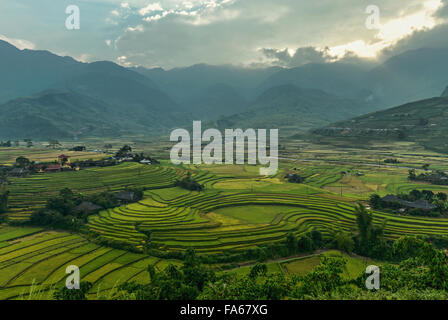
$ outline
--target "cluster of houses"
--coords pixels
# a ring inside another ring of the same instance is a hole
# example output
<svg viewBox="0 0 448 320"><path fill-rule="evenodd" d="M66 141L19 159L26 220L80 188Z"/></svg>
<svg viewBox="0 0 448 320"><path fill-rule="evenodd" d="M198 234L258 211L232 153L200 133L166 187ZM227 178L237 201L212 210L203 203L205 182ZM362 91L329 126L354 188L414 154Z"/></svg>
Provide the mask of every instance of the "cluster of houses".
<svg viewBox="0 0 448 320"><path fill-rule="evenodd" d="M136 160L132 157L109 157L108 159L98 160L88 160L78 161L75 163L71 163L70 156L62 154L57 157L57 162L48 164L43 164L37 163L30 165L23 167L25 168L17 167L12 169L8 171L7 176L12 177L25 177L32 173L46 173L66 171L78 171L83 168L90 167L100 167L111 166L116 165L123 162L130 162ZM148 159L144 158L137 162L146 165L151 165L152 161Z"/></svg>
<svg viewBox="0 0 448 320"><path fill-rule="evenodd" d="M448 185L448 175L444 172L440 171L436 171L436 172L427 173L423 173L418 175L412 174L410 172L410 178L411 180L424 181L428 182L432 184L441 185Z"/></svg>
<svg viewBox="0 0 448 320"><path fill-rule="evenodd" d="M383 196L382 201L386 203L396 203L400 204L403 208L400 209L399 212L402 213L406 212L407 210L414 209L418 209L427 212L429 212L436 209L438 207L426 200L418 200L413 202L404 200L394 195L388 195L384 197Z"/></svg>
<svg viewBox="0 0 448 320"><path fill-rule="evenodd" d="M104 208L88 201L84 201L81 203L73 209L73 213L80 214L84 213L91 214L96 213ZM127 204L139 201L139 197L138 196L135 192L127 190L123 190L115 193L114 192L114 197L119 200L121 204Z"/></svg>
<svg viewBox="0 0 448 320"><path fill-rule="evenodd" d="M58 162L49 164L42 164L36 163L38 164L29 165L23 168L14 168L8 172L8 177L23 177L27 176L32 172L41 173L45 173L67 171L74 171L72 170L78 171L80 168L71 164L70 160L70 156L62 154L58 157Z"/></svg>

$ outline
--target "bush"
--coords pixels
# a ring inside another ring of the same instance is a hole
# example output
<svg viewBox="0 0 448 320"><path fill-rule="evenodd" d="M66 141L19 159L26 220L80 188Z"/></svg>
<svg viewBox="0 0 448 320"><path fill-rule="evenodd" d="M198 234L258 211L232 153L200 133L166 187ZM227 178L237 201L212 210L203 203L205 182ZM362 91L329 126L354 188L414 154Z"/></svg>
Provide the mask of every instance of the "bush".
<svg viewBox="0 0 448 320"><path fill-rule="evenodd" d="M55 300L87 300L87 299L86 295L93 285L89 282L81 282L80 284L80 288L78 289L69 289L65 286L59 289L54 292L53 296Z"/></svg>
<svg viewBox="0 0 448 320"><path fill-rule="evenodd" d="M299 252L310 252L314 249L314 245L313 240L308 236L310 235L305 235L301 237L300 237L298 241L297 245Z"/></svg>
<svg viewBox="0 0 448 320"><path fill-rule="evenodd" d="M191 174L189 171L187 177L184 178L180 180L176 181L175 185L188 190L193 191L202 191L204 188L205 187L193 179L191 178Z"/></svg>

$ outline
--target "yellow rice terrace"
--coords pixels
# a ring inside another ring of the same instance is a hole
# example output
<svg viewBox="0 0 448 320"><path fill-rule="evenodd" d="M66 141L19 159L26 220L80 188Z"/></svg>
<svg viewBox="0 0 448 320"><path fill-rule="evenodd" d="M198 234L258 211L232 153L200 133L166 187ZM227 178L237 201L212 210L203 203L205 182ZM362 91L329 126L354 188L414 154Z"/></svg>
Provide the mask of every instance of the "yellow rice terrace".
<svg viewBox="0 0 448 320"><path fill-rule="evenodd" d="M260 176L258 165L174 165L167 161L139 155L134 160L120 161L104 155L95 159L72 159L70 165L78 169L48 172L30 163L23 166L29 173L21 175L4 175L1 192L4 201L0 234L0 299L59 299L67 280L66 267L77 266L84 286L84 297L90 299L128 299L132 286L155 287L154 277L165 277L165 272L176 267L180 270L193 261L196 269L209 268L218 278L225 275L243 281L264 265L268 277L281 275L290 281L296 276L305 277L330 262L344 261L343 278L352 282L370 265L398 264L396 257L410 255L401 251L415 241L420 246L429 244L443 247L448 241L448 216L445 211L447 187L410 179L408 169L383 165L373 167L367 162L363 164L345 161L335 164L330 159L313 162L289 159L281 160L279 172L272 176ZM412 204L428 204L417 213ZM413 173L428 172L410 163L414 168ZM400 198L401 207L387 201Z"/></svg>

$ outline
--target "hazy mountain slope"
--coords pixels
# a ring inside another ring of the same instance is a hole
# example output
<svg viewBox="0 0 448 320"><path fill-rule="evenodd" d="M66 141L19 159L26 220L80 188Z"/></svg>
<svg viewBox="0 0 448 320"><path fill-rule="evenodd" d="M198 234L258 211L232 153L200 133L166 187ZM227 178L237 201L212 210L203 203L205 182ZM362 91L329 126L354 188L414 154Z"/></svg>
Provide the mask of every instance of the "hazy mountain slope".
<svg viewBox="0 0 448 320"><path fill-rule="evenodd" d="M151 69L139 68L134 69L156 82L161 89L166 92L178 102L182 103L187 100L194 99L203 93L206 89L216 85L226 85L231 86L237 91L239 95L249 98L253 97L253 89L260 85L264 80L277 71L282 69L278 67L256 68L249 68L227 65L215 66L204 64L199 64L188 67L182 68L176 68L169 70L164 70L160 68Z"/></svg>
<svg viewBox="0 0 448 320"><path fill-rule="evenodd" d="M61 57L45 51L20 50L5 42L0 41L0 103L5 103L9 100L34 95L39 95L42 91L55 89L73 92L98 100L108 108L107 112L113 112L114 116L119 117L115 123L120 123L130 132L165 133L174 126L191 121L191 117L167 95L158 89L155 83L141 74L110 62L81 63L67 57ZM45 107L33 99L35 106Z"/></svg>
<svg viewBox="0 0 448 320"><path fill-rule="evenodd" d="M0 103L15 98L30 95L49 88L56 82L78 73L83 64L69 57L61 57L46 51L20 50L8 43L0 40Z"/></svg>
<svg viewBox="0 0 448 320"><path fill-rule="evenodd" d="M380 109L412 101L439 96L440 92L444 89L448 80L448 65L446 61L448 54L448 48L422 48L417 50L411 50L390 58L380 65L370 70L361 64L350 64L339 62L323 64L309 64L294 68L281 70L271 76L258 88L259 92L278 85L291 84L304 88L315 88L342 97L368 101L377 105Z"/></svg>
<svg viewBox="0 0 448 320"><path fill-rule="evenodd" d="M186 100L184 104L189 111L198 119L205 120L209 120L218 118L222 116L228 116L245 110L247 103L246 99L241 95L231 86L223 84L217 84L203 90L203 91Z"/></svg>
<svg viewBox="0 0 448 320"><path fill-rule="evenodd" d="M318 89L340 97L368 101L373 100L372 93L369 87L369 83L366 82L366 69L353 64L339 63L330 63L326 64L309 64L294 68L281 70L269 77L258 89L261 92L271 87L288 84L292 84L301 88Z"/></svg>
<svg viewBox="0 0 448 320"><path fill-rule="evenodd" d="M443 92L442 91L441 97L448 97L448 85Z"/></svg>
<svg viewBox="0 0 448 320"><path fill-rule="evenodd" d="M74 91L107 102L114 111L121 112L128 119L132 119L137 123L143 126L158 128L169 128L189 118L171 98L161 91L147 78L135 72L126 69L109 62L96 62L85 66L84 71L81 75L69 79L57 84L56 87Z"/></svg>
<svg viewBox="0 0 448 320"><path fill-rule="evenodd" d="M408 51L391 58L381 65L370 71L367 76L367 80L371 83L370 87L376 98L385 102L388 106L392 106L418 100L439 96L440 92L445 88L448 81L448 66L447 62L448 52L448 48L424 48L416 50Z"/></svg>
<svg viewBox="0 0 448 320"><path fill-rule="evenodd" d="M3 115L0 118L0 135L2 138L19 139L27 138L38 139L45 139L54 138L58 139L67 138L72 138L95 135L99 136L106 135L116 135L121 133L122 129L116 118L105 103L73 92L65 91L50 90L31 97L15 99L0 106L0 113Z"/></svg>
<svg viewBox="0 0 448 320"><path fill-rule="evenodd" d="M340 98L322 91L313 89L302 89L292 85L284 85L268 89L263 93L248 107L248 111L222 118L215 122L216 126L223 128L233 128L237 127L246 128L281 128L282 134L288 134L298 132L303 132L311 128L315 128L326 124L338 119L346 119L364 113L368 110L372 110L372 106L353 100Z"/></svg>
<svg viewBox="0 0 448 320"><path fill-rule="evenodd" d="M448 97L438 97L405 104L400 106L377 112L364 115L353 119L334 123L320 129L314 131L315 134L334 138L339 140L355 138L359 141L387 139L394 140L415 141L429 148L446 152L448 149L448 124L446 120L448 117Z"/></svg>

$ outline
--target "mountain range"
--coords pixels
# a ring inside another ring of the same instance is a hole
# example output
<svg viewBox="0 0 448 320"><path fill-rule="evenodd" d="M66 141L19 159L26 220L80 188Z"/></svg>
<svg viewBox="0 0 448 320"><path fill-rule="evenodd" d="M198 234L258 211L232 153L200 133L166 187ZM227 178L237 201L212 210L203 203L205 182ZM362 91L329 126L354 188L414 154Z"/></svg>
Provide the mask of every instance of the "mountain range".
<svg viewBox="0 0 448 320"><path fill-rule="evenodd" d="M208 126L210 126L222 129L229 128L264 128L268 129L277 128L281 128L280 133L283 137L297 133L304 133L310 129L322 126L336 120L346 119L376 109L373 105L358 100L343 98L323 91L318 89L304 89L290 84L286 84L273 87L266 90L252 102L248 105L246 111L225 117L220 118Z"/></svg>
<svg viewBox="0 0 448 320"><path fill-rule="evenodd" d="M445 90L441 97L436 97L408 103L403 105L356 117L352 119L336 122L314 131L315 138L322 137L330 138L330 142L337 143L343 141L350 141L353 143L364 144L370 141L386 140L401 141L412 141L424 146L429 149L444 152L448 152L448 142L446 138L448 134L448 97Z"/></svg>
<svg viewBox="0 0 448 320"><path fill-rule="evenodd" d="M409 101L432 97L446 87L447 68L443 62L448 53L448 49L428 48L406 52L390 59L372 69L361 65L338 62L321 64L309 64L294 68L269 67L263 68L238 67L229 65L213 66L202 64L168 70L161 69L127 68L105 61L82 63L70 57L62 57L47 51L20 50L5 41L0 41L0 125L0 139L32 138L37 139L61 138L68 139L89 136L128 135L139 133L154 135L165 135L173 128L191 124L192 120L202 120L218 127L267 128L279 128L287 134L325 126L332 122L347 119Z"/></svg>

